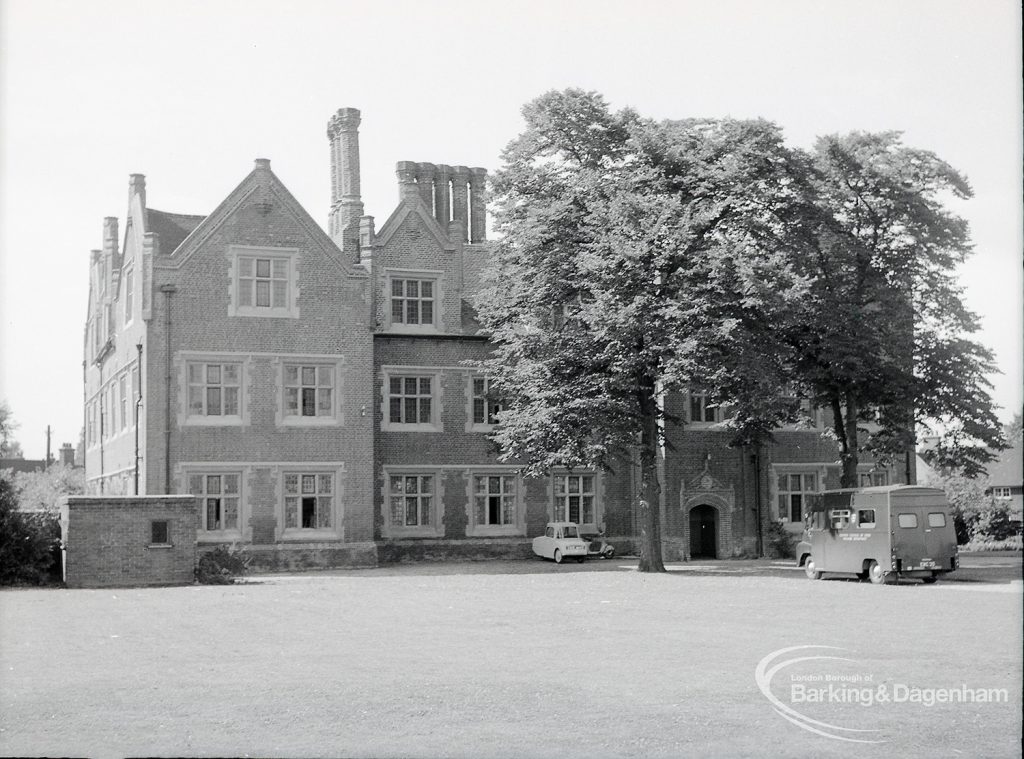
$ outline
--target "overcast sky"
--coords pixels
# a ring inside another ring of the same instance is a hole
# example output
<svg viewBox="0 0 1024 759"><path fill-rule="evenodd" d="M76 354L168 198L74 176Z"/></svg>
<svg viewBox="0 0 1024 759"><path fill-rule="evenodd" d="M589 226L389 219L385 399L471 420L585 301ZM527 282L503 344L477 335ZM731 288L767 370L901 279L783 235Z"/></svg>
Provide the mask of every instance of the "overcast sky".
<svg viewBox="0 0 1024 759"><path fill-rule="evenodd" d="M129 173L145 173L151 208L206 215L243 179L258 156L271 159L273 169L316 220L325 226L330 193L326 121L339 106L361 109L362 199L381 225L398 201L394 165L399 159L498 168L501 148L521 130L520 105L548 90L573 86L600 91L615 108L631 106L648 117L763 117L780 123L793 146L809 147L817 135L856 130L903 130L907 144L934 151L969 177L976 196L955 208L971 222L977 255L961 274L968 304L983 316L983 341L995 351L1003 374L992 378L1002 419L1022 406L1021 19L1017 0L698 0L571 1L293 2L255 0L184 2L0 0L0 390L21 426L16 435L30 459L44 456L46 424L54 429L54 446L77 442L82 424L82 349L90 249L100 248L103 216L118 216L123 234Z"/></svg>

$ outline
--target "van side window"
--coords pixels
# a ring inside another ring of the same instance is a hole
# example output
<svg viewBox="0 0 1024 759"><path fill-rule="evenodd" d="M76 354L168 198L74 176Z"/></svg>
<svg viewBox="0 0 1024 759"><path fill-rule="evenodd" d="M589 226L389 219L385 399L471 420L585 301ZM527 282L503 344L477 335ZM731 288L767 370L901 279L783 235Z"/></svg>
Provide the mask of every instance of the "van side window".
<svg viewBox="0 0 1024 759"><path fill-rule="evenodd" d="M916 528L918 525L917 515L913 513L900 513L898 516L898 523L901 528Z"/></svg>
<svg viewBox="0 0 1024 759"><path fill-rule="evenodd" d="M858 526L862 528L873 528L876 522L875 511L874 509L862 509L857 512L858 516L857 518Z"/></svg>
<svg viewBox="0 0 1024 759"><path fill-rule="evenodd" d="M831 529L842 529L849 526L851 513L849 509L835 509L830 511L829 515L830 519L830 525Z"/></svg>
<svg viewBox="0 0 1024 759"><path fill-rule="evenodd" d="M549 526L546 530L546 537L551 538L555 537L554 536L554 528Z"/></svg>
<svg viewBox="0 0 1024 759"><path fill-rule="evenodd" d="M945 515L940 512L933 512L928 514L928 523L929 527L944 527L946 523Z"/></svg>

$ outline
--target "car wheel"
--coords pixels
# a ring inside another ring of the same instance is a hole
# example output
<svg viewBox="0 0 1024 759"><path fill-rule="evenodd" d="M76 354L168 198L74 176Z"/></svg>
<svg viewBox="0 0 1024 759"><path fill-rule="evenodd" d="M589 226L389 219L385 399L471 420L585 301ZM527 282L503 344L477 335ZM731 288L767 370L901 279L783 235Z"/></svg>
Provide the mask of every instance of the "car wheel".
<svg viewBox="0 0 1024 759"><path fill-rule="evenodd" d="M614 547L608 547L602 556L606 559L610 559L614 557L615 551Z"/></svg>
<svg viewBox="0 0 1024 759"><path fill-rule="evenodd" d="M561 564L563 561L562 552L558 549L556 549L553 555L553 559L556 564Z"/></svg>
<svg viewBox="0 0 1024 759"><path fill-rule="evenodd" d="M585 557L579 557L578 559L577 557L577 562L581 564L584 563L585 559Z"/></svg>
<svg viewBox="0 0 1024 759"><path fill-rule="evenodd" d="M877 561L872 560L867 569L867 573L868 577L873 584L887 584L888 578L886 574L878 563Z"/></svg>
<svg viewBox="0 0 1024 759"><path fill-rule="evenodd" d="M821 579L822 573L817 568L812 556L808 556L805 561L804 566L805 575L810 579L817 580Z"/></svg>
<svg viewBox="0 0 1024 759"><path fill-rule="evenodd" d="M928 584L933 584L937 581L938 577L933 575L929 577L922 578L923 583Z"/></svg>

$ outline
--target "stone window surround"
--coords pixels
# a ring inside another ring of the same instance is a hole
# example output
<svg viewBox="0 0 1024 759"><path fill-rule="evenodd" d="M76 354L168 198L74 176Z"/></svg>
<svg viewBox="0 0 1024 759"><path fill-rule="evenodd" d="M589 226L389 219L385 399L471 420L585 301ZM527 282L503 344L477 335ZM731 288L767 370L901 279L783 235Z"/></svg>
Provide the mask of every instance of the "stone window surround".
<svg viewBox="0 0 1024 759"><path fill-rule="evenodd" d="M443 332L444 316L443 300L444 296L443 280L444 270L392 268L388 266L384 271L383 282L382 313L383 329L395 333L437 334ZM410 325L403 322L397 323L392 321L391 300L391 279L411 279L433 282L433 322L429 324Z"/></svg>
<svg viewBox="0 0 1024 759"><path fill-rule="evenodd" d="M577 469L569 470L565 468L555 468L548 477L548 521L563 521L564 514L555 516L556 495L555 478L569 476L594 476L594 523L583 523L579 525L582 531L584 524L591 525L600 532L604 522L604 479L600 471L591 469Z"/></svg>
<svg viewBox="0 0 1024 759"><path fill-rule="evenodd" d="M208 531L201 528L203 514L199 514L199 523L196 534L199 543L217 543L243 541L250 541L252 537L249 521L251 514L249 482L252 476L253 463L241 462L182 462L175 466L174 479L178 492L188 493L190 476L235 474L239 476L239 485L238 528L231 530L220 530Z"/></svg>
<svg viewBox="0 0 1024 759"><path fill-rule="evenodd" d="M389 365L381 367L380 387L381 399L381 431L444 432L443 412L444 394L444 369L440 367ZM431 421L427 423L399 423L390 421L390 379L394 376L411 377L431 377Z"/></svg>
<svg viewBox="0 0 1024 759"><path fill-rule="evenodd" d="M342 462L279 462L265 465L274 470L276 504L275 513L277 520L277 538L285 542L303 541L344 540L343 524L346 464ZM285 528L285 497L284 486L285 474L313 475L328 474L333 475L331 528Z"/></svg>
<svg viewBox="0 0 1024 759"><path fill-rule="evenodd" d="M383 521L381 527L381 534L383 538L393 539L414 537L419 538L440 538L445 536L445 528L443 519L444 505L444 475L446 470L457 469L462 467L443 466L387 465L381 468L383 477L381 485ZM395 525L391 524L390 493L390 477L433 476L432 498L434 499L431 524L414 526Z"/></svg>
<svg viewBox="0 0 1024 759"><path fill-rule="evenodd" d="M474 417L474 401L479 397L475 395L474 381L483 379L485 383L485 392L489 390L489 378L479 372L465 372L466 392L466 419L465 432L489 432L495 429L496 425L487 423L476 423ZM495 402L488 402L485 398L485 416L487 411L487 404ZM500 404L496 404L500 411Z"/></svg>
<svg viewBox="0 0 1024 759"><path fill-rule="evenodd" d="M276 396L275 407L275 424L282 427L308 427L343 426L344 422L343 377L344 359L337 355L313 354L306 355L291 354L280 356L275 356L273 360L274 367ZM328 366L332 368L333 379L332 396L332 413L328 416L306 416L286 414L285 367L289 365L304 366Z"/></svg>
<svg viewBox="0 0 1024 759"><path fill-rule="evenodd" d="M525 483L517 465L482 465L464 469L466 497L467 537L483 537L526 536ZM512 524L504 525L482 525L476 523L476 492L474 478L484 476L515 477L515 518Z"/></svg>
<svg viewBox="0 0 1024 759"><path fill-rule="evenodd" d="M177 367L177 423L179 427L200 426L215 426L219 427L246 426L250 425L250 399L252 383L252 373L251 354L231 352L204 352L182 351L175 356ZM221 415L208 416L190 414L188 402L188 367L189 363L236 363L240 365L239 372L238 414L229 416Z"/></svg>
<svg viewBox="0 0 1024 759"><path fill-rule="evenodd" d="M230 245L227 251L229 266L228 317L299 318L300 277L298 264L300 253L299 248L270 247ZM287 307L278 307L238 306L239 270L239 259L243 257L275 259L287 261L288 280Z"/></svg>

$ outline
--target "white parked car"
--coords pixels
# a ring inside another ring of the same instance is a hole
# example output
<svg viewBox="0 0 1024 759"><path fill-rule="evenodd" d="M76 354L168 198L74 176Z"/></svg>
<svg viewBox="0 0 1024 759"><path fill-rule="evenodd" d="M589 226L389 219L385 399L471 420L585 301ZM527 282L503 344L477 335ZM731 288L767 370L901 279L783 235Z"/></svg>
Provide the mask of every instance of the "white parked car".
<svg viewBox="0 0 1024 759"><path fill-rule="evenodd" d="M533 539L532 546L534 554L543 558L549 558L560 564L567 559L574 558L582 564L587 555L589 543L580 537L578 524L570 522L552 522L547 524L545 534Z"/></svg>

